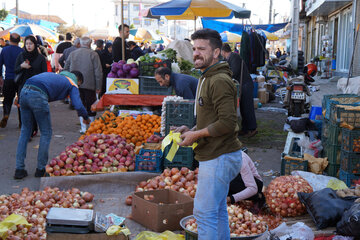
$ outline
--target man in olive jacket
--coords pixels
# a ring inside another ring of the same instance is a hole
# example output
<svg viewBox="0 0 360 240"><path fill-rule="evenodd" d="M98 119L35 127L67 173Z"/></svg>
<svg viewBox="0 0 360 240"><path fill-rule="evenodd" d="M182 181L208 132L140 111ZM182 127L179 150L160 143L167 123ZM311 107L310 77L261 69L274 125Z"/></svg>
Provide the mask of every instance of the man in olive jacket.
<svg viewBox="0 0 360 240"><path fill-rule="evenodd" d="M226 201L227 193L230 183L240 171L242 162L241 144L237 137L239 129L237 122L237 115L236 111L237 99L236 87L232 79L232 73L227 62L219 62L219 60L222 44L221 38L218 32L210 29L203 29L195 32L191 37L194 42L193 49L194 67L203 71L198 83L197 91L195 101L195 110L197 118L196 126L190 130L185 125L175 130L182 133L181 137L183 141L178 145L183 146L188 146L197 141L198 145L194 150L195 154L195 159L199 161L199 170L197 190L194 203L194 215L197 221L199 240L205 240L230 239L230 233Z"/></svg>
<svg viewBox="0 0 360 240"><path fill-rule="evenodd" d="M87 37L80 38L80 48L70 53L65 63L64 69L68 71L78 71L82 73L85 79L84 83L79 88L80 95L82 102L86 109L88 113L90 120L93 121L97 113L91 111L91 106L97 99L96 94L99 94L101 90L102 78L103 77L102 70L101 62L98 54L90 48L91 43L91 39ZM87 126L83 122L83 118L79 116L80 120L81 128L80 132L85 133Z"/></svg>

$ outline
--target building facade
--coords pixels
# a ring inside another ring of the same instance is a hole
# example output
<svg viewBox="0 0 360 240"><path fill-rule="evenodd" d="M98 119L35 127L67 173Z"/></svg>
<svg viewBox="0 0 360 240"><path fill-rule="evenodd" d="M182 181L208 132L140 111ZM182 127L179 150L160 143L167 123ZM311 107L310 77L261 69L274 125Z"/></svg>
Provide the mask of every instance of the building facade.
<svg viewBox="0 0 360 240"><path fill-rule="evenodd" d="M305 53L306 61L308 62L315 58L321 59L321 68L322 72L331 72L325 76L329 77L335 75L345 76L349 70L352 54L354 47L354 30L356 26L355 22L356 14L356 1L342 0L307 0L303 2L303 15L301 15L301 22L300 26L302 34L301 38L302 44L301 42L302 49Z"/></svg>

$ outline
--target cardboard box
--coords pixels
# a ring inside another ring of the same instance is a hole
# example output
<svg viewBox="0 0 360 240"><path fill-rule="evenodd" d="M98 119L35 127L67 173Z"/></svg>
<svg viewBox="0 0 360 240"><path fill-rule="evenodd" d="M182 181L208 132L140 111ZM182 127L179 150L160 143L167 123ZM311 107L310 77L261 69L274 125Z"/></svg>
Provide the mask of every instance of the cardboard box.
<svg viewBox="0 0 360 240"><path fill-rule="evenodd" d="M257 82L260 83L265 82L265 77L261 75L262 76L257 76L256 79Z"/></svg>
<svg viewBox="0 0 360 240"><path fill-rule="evenodd" d="M77 240L129 240L129 238L122 234L120 234L116 236L107 236L106 233L97 233L79 234L59 233L47 233L47 240L62 240L66 239Z"/></svg>
<svg viewBox="0 0 360 240"><path fill-rule="evenodd" d="M254 109L257 109L258 108L259 98L255 98L253 99L254 103Z"/></svg>
<svg viewBox="0 0 360 240"><path fill-rule="evenodd" d="M273 85L271 84L265 84L264 87L267 91L272 92L273 90Z"/></svg>
<svg viewBox="0 0 360 240"><path fill-rule="evenodd" d="M258 92L258 96L260 103L265 104L267 103L267 94L268 94L265 88L261 88L263 89L259 89Z"/></svg>
<svg viewBox="0 0 360 240"><path fill-rule="evenodd" d="M139 79L118 78L117 78L107 78L106 81L106 93L109 94L139 94Z"/></svg>
<svg viewBox="0 0 360 240"><path fill-rule="evenodd" d="M168 230L172 231L177 230L181 230L180 221L183 217L188 216L193 214L193 198L181 193L172 190L166 189L156 190L143 192L139 192L133 193L132 210L132 219L137 222L154 231L158 232L162 232ZM152 200L144 200L150 197L153 196Z"/></svg>

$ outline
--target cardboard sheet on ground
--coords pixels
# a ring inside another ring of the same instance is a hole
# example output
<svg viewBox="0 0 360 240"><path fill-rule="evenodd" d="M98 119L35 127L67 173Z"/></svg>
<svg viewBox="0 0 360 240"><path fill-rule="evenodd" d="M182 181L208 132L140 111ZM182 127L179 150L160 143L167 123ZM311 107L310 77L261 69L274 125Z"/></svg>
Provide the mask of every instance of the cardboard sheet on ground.
<svg viewBox="0 0 360 240"><path fill-rule="evenodd" d="M143 181L158 175L158 174L142 172L126 172L124 173L112 173L106 174L86 175L55 177L49 177L41 178L40 189L42 189L47 186L54 187L58 187L65 190L74 187L78 188L82 191L87 191L92 193L95 195L94 202L94 210L106 214L113 213L119 216L128 217L131 213L131 206L126 206L125 201L126 197L134 191L137 184L141 181ZM139 233L148 229L135 222L128 218L125 221L126 226L131 230L131 238L136 236Z"/></svg>

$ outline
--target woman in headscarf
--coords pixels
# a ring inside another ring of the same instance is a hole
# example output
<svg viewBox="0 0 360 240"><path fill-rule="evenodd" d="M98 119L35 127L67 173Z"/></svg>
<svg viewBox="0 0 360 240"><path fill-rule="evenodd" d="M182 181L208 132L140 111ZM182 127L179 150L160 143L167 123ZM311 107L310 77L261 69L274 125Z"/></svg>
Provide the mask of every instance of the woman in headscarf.
<svg viewBox="0 0 360 240"><path fill-rule="evenodd" d="M108 42L107 42L104 49L102 50L101 50L100 54L99 54L102 67L103 75L102 89L100 95L102 96L106 91L106 80L107 76L111 69L111 65L113 61L112 52L112 43Z"/></svg>
<svg viewBox="0 0 360 240"><path fill-rule="evenodd" d="M15 65L15 74L18 75L20 74L19 79L16 84L18 85L18 97L19 97L21 90L25 83L27 79L33 76L47 71L46 58L41 54L37 45L37 41L35 37L31 35L25 37L24 43L24 47L25 51L18 55ZM34 121L33 131L32 133L32 137L36 135L38 130L36 121ZM19 99L16 101L18 102L21 100Z"/></svg>

